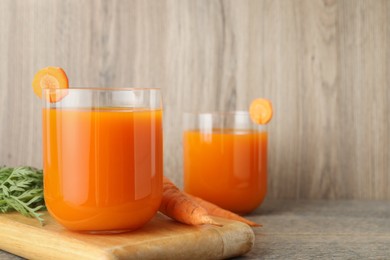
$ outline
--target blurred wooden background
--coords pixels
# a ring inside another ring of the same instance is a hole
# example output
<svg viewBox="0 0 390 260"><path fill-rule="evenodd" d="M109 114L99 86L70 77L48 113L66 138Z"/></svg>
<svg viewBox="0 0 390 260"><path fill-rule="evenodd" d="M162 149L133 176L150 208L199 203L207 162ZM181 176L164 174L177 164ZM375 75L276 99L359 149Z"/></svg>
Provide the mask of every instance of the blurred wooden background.
<svg viewBox="0 0 390 260"><path fill-rule="evenodd" d="M182 111L246 109L254 97L269 97L274 103L275 116L269 127L269 198L390 199L390 0L283 0L235 1L193 0L141 1L17 0L0 0L0 164L42 166L40 101L32 94L31 83L34 74L38 69L50 65L62 66L66 71L72 86L161 87L164 95L165 115L165 173L180 184L182 180L181 135Z"/></svg>

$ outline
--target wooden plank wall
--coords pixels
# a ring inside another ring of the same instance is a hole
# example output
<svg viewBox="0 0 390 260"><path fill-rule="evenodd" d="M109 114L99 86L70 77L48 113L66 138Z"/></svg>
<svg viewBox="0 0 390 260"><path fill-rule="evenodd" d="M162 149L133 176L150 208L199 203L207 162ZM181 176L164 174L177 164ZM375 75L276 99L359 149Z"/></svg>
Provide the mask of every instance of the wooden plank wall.
<svg viewBox="0 0 390 260"><path fill-rule="evenodd" d="M269 127L269 198L390 199L390 114L390 0L286 0L230 1L199 0L133 1L115 0L111 1L45 0L1 0L0 8L0 164L42 166L40 101L31 92L31 79L39 68L51 65L62 66L67 72L72 86L95 87L111 86L120 87L161 87L164 95L165 115L165 172L178 183L182 183L181 132L183 111L245 109L254 97L268 97L274 102L275 115Z"/></svg>

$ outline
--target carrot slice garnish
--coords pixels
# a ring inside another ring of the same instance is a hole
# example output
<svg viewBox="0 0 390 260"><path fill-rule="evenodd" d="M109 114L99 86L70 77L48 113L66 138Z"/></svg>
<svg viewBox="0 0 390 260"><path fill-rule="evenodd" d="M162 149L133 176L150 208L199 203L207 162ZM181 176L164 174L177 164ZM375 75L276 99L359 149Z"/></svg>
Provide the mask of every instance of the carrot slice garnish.
<svg viewBox="0 0 390 260"><path fill-rule="evenodd" d="M259 98L254 100L253 100L250 106L249 112L251 118L254 123L259 124L267 124L271 119L273 114L272 107L272 102L267 99Z"/></svg>
<svg viewBox="0 0 390 260"><path fill-rule="evenodd" d="M50 95L46 98L48 98L50 102L57 102L61 100L66 94L65 92L56 90L63 89L68 89L68 80L67 76L65 72L62 68L58 67L47 67L40 70L35 74L32 85L35 94L40 98L42 97L42 89L50 89Z"/></svg>

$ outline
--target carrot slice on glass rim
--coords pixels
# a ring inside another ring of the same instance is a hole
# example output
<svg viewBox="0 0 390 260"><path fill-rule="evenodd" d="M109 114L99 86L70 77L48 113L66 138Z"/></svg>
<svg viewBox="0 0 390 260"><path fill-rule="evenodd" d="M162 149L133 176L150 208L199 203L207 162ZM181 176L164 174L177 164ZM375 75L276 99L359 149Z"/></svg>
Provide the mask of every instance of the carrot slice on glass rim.
<svg viewBox="0 0 390 260"><path fill-rule="evenodd" d="M273 115L272 104L270 100L261 98L259 98L252 101L249 111L251 119L254 123L264 125L268 123L272 118Z"/></svg>
<svg viewBox="0 0 390 260"><path fill-rule="evenodd" d="M42 69L37 72L34 77L32 85L35 94L40 98L42 98L42 89L50 89L50 94L46 98L51 102L57 102L61 100L67 93L66 91L57 91L60 89L68 89L68 78L65 72L62 68L50 66Z"/></svg>

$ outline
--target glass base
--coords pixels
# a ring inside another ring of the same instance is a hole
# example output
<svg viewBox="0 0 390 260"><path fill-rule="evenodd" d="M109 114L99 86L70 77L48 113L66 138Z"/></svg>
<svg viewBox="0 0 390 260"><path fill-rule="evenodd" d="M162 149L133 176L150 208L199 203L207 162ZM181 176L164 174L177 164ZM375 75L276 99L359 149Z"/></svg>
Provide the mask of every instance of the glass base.
<svg viewBox="0 0 390 260"><path fill-rule="evenodd" d="M112 235L125 233L130 232L136 230L134 229L125 229L121 230L100 230L82 231L74 231L76 232L85 234L98 235Z"/></svg>

